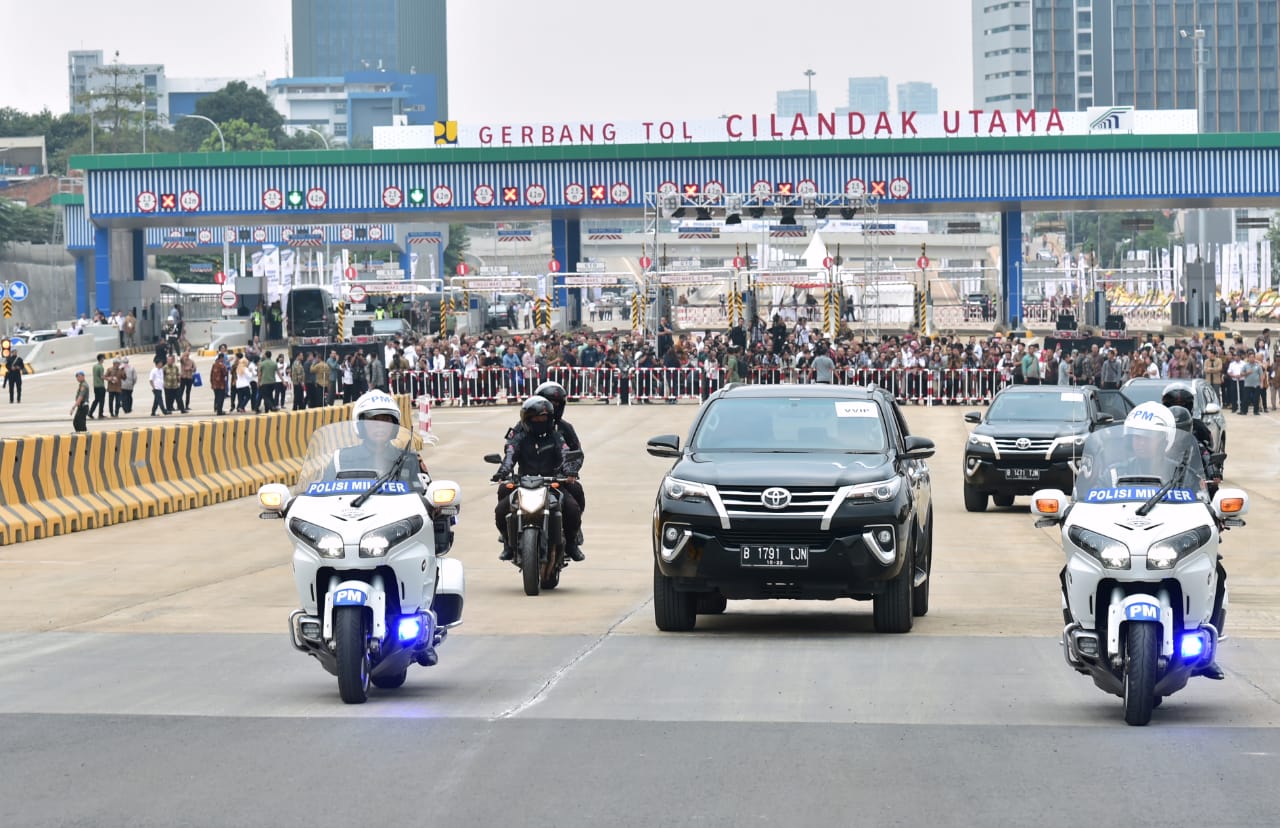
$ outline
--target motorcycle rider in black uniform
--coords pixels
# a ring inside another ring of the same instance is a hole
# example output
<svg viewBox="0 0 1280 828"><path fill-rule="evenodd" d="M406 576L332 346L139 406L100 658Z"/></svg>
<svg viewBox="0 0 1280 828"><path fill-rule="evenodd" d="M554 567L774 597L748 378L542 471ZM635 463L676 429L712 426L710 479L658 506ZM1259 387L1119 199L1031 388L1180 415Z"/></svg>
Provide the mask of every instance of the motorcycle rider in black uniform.
<svg viewBox="0 0 1280 828"><path fill-rule="evenodd" d="M1183 407L1191 418L1191 433L1200 446L1206 458L1214 452L1212 433L1206 424L1200 419L1194 418L1191 414L1194 410L1194 393L1186 383L1176 382L1167 387L1163 393L1161 403L1172 410L1176 407ZM1221 471L1206 464L1206 477L1215 482L1221 480Z"/></svg>
<svg viewBox="0 0 1280 828"><path fill-rule="evenodd" d="M556 425L552 403L540 396L533 396L521 405L521 423L507 432L502 464L490 480L501 483L510 478L514 468L522 475L567 476L576 473L578 463L566 464L564 457L569 449ZM576 541L581 527L581 510L575 496L560 496L560 507L567 554L574 562L586 560ZM504 543L499 560L511 560L514 555L507 536L507 516L510 512L511 489L499 487L495 512L495 524Z"/></svg>
<svg viewBox="0 0 1280 828"><path fill-rule="evenodd" d="M574 427L563 418L568 393L559 383L552 381L541 383L535 390L534 394L551 402L553 407L555 423L569 449L575 451L583 451L582 446ZM576 472L580 470L584 460L578 460L568 465L570 480L561 486L572 493L582 511L586 512L585 493Z"/></svg>

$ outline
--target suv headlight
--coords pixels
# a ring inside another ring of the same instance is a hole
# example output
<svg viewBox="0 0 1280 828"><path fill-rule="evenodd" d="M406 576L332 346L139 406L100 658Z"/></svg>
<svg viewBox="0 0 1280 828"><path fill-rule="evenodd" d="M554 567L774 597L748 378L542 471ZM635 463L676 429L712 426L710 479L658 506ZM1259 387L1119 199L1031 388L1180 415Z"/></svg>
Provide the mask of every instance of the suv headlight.
<svg viewBox="0 0 1280 828"><path fill-rule="evenodd" d="M669 476L664 479L662 486L664 495L673 500L692 500L708 498L708 487L703 484L682 480Z"/></svg>
<svg viewBox="0 0 1280 828"><path fill-rule="evenodd" d="M1069 449L1073 455L1079 452L1083 447L1086 439L1086 435L1069 435L1057 438L1051 443L1047 456L1050 457L1060 448Z"/></svg>
<svg viewBox="0 0 1280 828"><path fill-rule="evenodd" d="M970 434L967 443L967 449L984 449L988 450L999 457L999 451L994 438L988 435L974 434Z"/></svg>
<svg viewBox="0 0 1280 828"><path fill-rule="evenodd" d="M1097 558L1106 569L1128 569L1130 565L1130 553L1128 547L1121 542L1080 526L1073 526L1068 532L1068 538L1081 549Z"/></svg>
<svg viewBox="0 0 1280 828"><path fill-rule="evenodd" d="M846 495L846 500L887 502L896 498L902 488L902 479L896 476L885 480L855 485L851 487Z"/></svg>
<svg viewBox="0 0 1280 828"><path fill-rule="evenodd" d="M359 544L359 555L364 558L383 557L391 548L417 534L423 528L423 520L419 515L395 522L367 533L361 537Z"/></svg>
<svg viewBox="0 0 1280 828"><path fill-rule="evenodd" d="M1207 526L1202 526L1157 542L1150 547L1147 553L1147 564L1150 569L1171 569L1179 560L1204 546L1212 538L1212 530Z"/></svg>
<svg viewBox="0 0 1280 828"><path fill-rule="evenodd" d="M289 527L291 532L300 538L320 556L326 558L341 558L344 554L344 546L341 536L336 533L299 518L295 518L290 521Z"/></svg>

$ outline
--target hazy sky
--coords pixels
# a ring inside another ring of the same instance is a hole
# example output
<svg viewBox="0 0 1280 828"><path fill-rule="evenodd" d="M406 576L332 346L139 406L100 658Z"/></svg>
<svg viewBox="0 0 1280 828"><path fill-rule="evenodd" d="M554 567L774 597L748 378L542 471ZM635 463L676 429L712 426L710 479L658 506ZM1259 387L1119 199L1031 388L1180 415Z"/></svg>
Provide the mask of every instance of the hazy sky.
<svg viewBox="0 0 1280 828"><path fill-rule="evenodd" d="M449 4L450 115L459 121L505 123L602 119L709 118L725 112L772 112L777 89L805 89L804 69L812 67L819 109L828 111L847 104L847 77L884 74L892 85L915 80L935 83L942 108L968 108L972 100L971 17L968 0L735 0L654 0L590 2L559 0L456 0ZM173 77L287 76L286 45L291 36L290 0L0 0L7 36L0 52L0 105L27 111L68 111L67 51L101 48L107 61L118 49L122 63L162 63Z"/></svg>

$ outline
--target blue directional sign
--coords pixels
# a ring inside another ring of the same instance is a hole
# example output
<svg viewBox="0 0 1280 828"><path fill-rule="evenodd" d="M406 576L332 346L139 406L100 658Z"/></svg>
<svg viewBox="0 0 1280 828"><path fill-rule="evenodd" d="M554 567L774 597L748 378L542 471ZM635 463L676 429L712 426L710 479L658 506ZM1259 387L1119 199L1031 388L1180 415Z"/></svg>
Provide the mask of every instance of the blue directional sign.
<svg viewBox="0 0 1280 828"><path fill-rule="evenodd" d="M20 302L26 299L29 293L28 285L22 281L15 281L10 283L8 291L8 295L16 302Z"/></svg>

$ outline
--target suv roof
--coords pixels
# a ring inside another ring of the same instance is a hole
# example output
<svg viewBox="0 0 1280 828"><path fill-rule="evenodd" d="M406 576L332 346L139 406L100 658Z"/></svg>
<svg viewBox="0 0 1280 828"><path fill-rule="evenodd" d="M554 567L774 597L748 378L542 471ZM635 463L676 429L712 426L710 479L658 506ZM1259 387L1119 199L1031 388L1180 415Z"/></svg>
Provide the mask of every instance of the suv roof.
<svg viewBox="0 0 1280 828"><path fill-rule="evenodd" d="M759 397L772 398L795 397L857 399L870 399L883 394L884 390L874 386L851 386L820 384L787 384L767 385L734 383L726 386L710 398L731 397Z"/></svg>
<svg viewBox="0 0 1280 828"><path fill-rule="evenodd" d="M1097 390L1096 386L1088 385L1076 386L1078 385L1065 386L1053 384L1047 385L1011 385L1001 389L1000 394L1054 394L1066 391L1075 391L1084 392L1090 390Z"/></svg>

